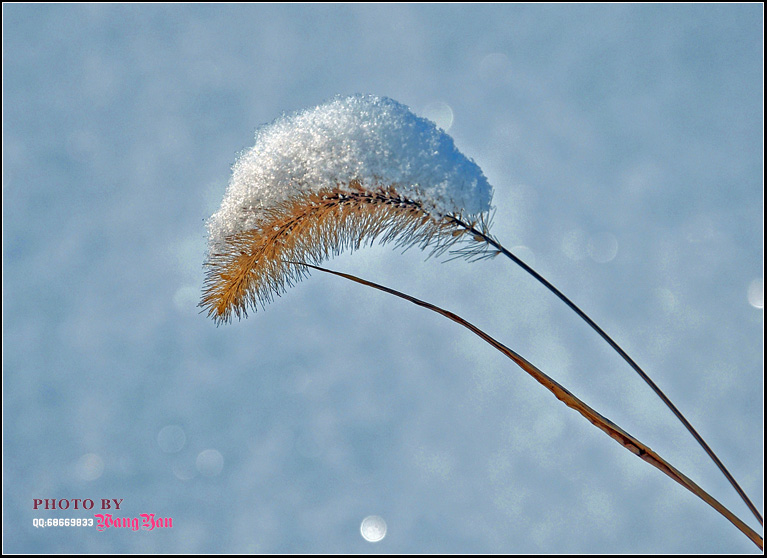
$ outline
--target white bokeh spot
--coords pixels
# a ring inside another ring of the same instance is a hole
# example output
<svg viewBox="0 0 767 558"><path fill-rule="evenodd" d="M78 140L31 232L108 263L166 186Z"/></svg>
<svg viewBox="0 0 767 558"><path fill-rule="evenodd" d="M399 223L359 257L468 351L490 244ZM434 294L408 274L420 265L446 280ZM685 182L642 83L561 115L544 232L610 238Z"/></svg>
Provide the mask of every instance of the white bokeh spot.
<svg viewBox="0 0 767 558"><path fill-rule="evenodd" d="M588 253L592 260L598 263L607 263L613 260L616 256L618 252L618 242L616 236L609 232L602 232L591 236L588 243Z"/></svg>
<svg viewBox="0 0 767 558"><path fill-rule="evenodd" d="M759 309L763 309L763 279L755 279L749 284L748 291L748 300L750 305L755 308Z"/></svg>
<svg viewBox="0 0 767 558"><path fill-rule="evenodd" d="M385 537L387 530L387 525L385 521L381 516L373 515L364 518L361 524L360 530L363 538L369 542L379 542Z"/></svg>
<svg viewBox="0 0 767 558"><path fill-rule="evenodd" d="M224 459L222 454L218 451L214 449L208 449L199 453L196 460L196 466L199 473L204 476L213 477L218 475L222 472L224 465Z"/></svg>
<svg viewBox="0 0 767 558"><path fill-rule="evenodd" d="M160 430L157 437L158 444L163 452L170 453L175 453L181 450L184 446L186 442L186 436L182 428L176 425L169 425Z"/></svg>
<svg viewBox="0 0 767 558"><path fill-rule="evenodd" d="M501 85L510 80L511 72L511 62L506 54L498 52L487 54L479 64L479 73L481 80L490 85Z"/></svg>
<svg viewBox="0 0 767 558"><path fill-rule="evenodd" d="M94 481L101 477L104 471L105 467L103 460L99 455L92 453L87 453L80 457L76 464L75 468L77 475L81 480L88 481Z"/></svg>
<svg viewBox="0 0 767 558"><path fill-rule="evenodd" d="M454 119L454 114L452 108L447 103L440 101L429 103L424 109L422 114L426 118L434 122L437 126L447 132L452 126Z"/></svg>

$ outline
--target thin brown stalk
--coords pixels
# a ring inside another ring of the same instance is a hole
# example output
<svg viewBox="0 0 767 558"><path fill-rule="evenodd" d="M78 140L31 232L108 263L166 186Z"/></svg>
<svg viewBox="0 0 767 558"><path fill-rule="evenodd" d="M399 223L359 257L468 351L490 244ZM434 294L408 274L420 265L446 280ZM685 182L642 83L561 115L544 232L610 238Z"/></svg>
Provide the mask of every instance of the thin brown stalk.
<svg viewBox="0 0 767 558"><path fill-rule="evenodd" d="M492 255L502 254L513 261L542 284L575 312L615 350L634 370L664 403L684 426L716 465L751 511L762 526L763 518L759 511L723 463L693 426L662 390L649 376L610 336L573 302L551 283L531 267L503 246L489 232L489 227L486 222L472 223L467 222L459 216L452 216L451 219L454 224L464 230L475 240L480 243L458 251L460 255L476 258Z"/></svg>
<svg viewBox="0 0 767 558"><path fill-rule="evenodd" d="M566 405L579 413L590 422L632 453L659 470L697 496L725 517L763 551L763 538L718 501L646 445L597 412L524 358L483 331L454 313L396 290L360 278L352 275L300 262L286 262L315 269L327 273L388 293L440 314L468 329L505 355L513 361Z"/></svg>
<svg viewBox="0 0 767 558"><path fill-rule="evenodd" d="M306 275L306 268L290 265L291 261L317 264L346 249L353 250L379 239L382 243L391 242L403 248L418 246L437 254L459 244L453 256L474 260L503 254L513 260L568 305L617 351L663 401L702 447L735 489L762 525L764 520L758 510L715 453L681 412L632 358L583 311L548 281L503 246L489 233L489 222L482 216L477 220L470 220L461 215L436 215L427 211L421 203L401 195L394 186L370 190L357 181L343 188L339 187L301 194L273 207L242 210L254 212L258 225L252 229L230 236L209 257L201 307L219 323L246 316L248 311L264 305Z"/></svg>

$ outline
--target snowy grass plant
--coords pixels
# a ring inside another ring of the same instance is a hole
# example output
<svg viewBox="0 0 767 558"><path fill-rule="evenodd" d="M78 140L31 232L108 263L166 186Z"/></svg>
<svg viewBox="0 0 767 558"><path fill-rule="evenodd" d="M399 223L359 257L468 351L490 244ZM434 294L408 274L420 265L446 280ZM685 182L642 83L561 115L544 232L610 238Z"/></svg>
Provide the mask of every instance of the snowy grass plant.
<svg viewBox="0 0 767 558"><path fill-rule="evenodd" d="M415 116L407 107L388 98L359 95L335 100L279 119L257 131L255 146L239 155L221 207L208 221L209 243L206 277L200 305L218 324L247 316L248 311L265 305L315 268L381 290L437 312L468 328L515 362L562 401L629 450L699 496L762 548L762 537L647 446L598 413L516 353L457 315L389 288L350 275L323 269L319 264L345 250L355 250L376 240L405 248L416 246L433 254L446 253L471 260L501 254L515 261L581 316L598 333L631 365L687 428L713 460L762 524L760 513L708 445L656 384L599 326L548 281L501 245L488 229L493 190L478 165L457 150L451 137L428 120Z"/></svg>
<svg viewBox="0 0 767 558"><path fill-rule="evenodd" d="M209 260L202 306L218 322L247 315L248 310L267 303L306 274L306 268L287 263L293 261L317 264L344 250L352 250L376 239L402 247L417 246L439 254L460 240L466 231L455 219L477 224L483 222L490 209L492 189L479 167L457 151L452 139L428 120L415 116L408 108L390 99L368 96L352 96L281 118L258 131L254 148L243 152L234 166L232 178L219 211L209 220Z"/></svg>

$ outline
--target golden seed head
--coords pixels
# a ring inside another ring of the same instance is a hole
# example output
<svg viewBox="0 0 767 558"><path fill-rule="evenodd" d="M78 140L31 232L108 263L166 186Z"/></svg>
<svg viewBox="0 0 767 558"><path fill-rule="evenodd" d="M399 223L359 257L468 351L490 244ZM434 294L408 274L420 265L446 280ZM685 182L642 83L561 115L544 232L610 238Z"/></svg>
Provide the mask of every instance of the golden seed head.
<svg viewBox="0 0 767 558"><path fill-rule="evenodd" d="M273 207L257 209L259 226L227 237L217 252L209 254L201 307L218 322L229 322L233 316L244 317L250 309L265 305L295 282L307 275L307 268L301 262L317 264L345 249L354 250L377 239L382 243L392 242L403 248L417 246L439 254L461 239L460 230L449 216L433 216L424 211L419 202L402 197L394 187L366 191L358 181L343 191L337 188L297 195Z"/></svg>

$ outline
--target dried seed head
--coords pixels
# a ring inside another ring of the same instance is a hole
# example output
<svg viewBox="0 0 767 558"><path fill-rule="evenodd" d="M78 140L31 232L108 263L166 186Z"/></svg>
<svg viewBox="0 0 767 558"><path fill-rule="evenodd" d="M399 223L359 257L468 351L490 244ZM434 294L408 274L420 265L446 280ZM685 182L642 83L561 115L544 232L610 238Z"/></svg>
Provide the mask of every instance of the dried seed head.
<svg viewBox="0 0 767 558"><path fill-rule="evenodd" d="M467 220L484 222L493 192L479 167L456 149L451 138L429 121L416 116L404 106L390 99L366 95L335 99L327 104L279 119L257 131L255 147L243 153L233 167L232 177L221 207L209 221L209 249L207 274L201 306L219 322L246 315L248 309L264 304L307 273L305 268L289 262L319 262L346 249L355 249L376 239L404 247L417 246L439 252L462 239L451 216L464 216Z"/></svg>

